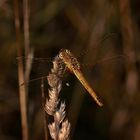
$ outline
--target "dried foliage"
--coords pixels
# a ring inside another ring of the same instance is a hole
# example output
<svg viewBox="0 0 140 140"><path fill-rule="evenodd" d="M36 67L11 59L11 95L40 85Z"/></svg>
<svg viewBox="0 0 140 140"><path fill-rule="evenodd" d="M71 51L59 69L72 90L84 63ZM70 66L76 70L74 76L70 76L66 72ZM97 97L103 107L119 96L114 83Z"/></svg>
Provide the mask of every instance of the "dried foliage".
<svg viewBox="0 0 140 140"><path fill-rule="evenodd" d="M66 118L65 117L65 106L66 106L64 102L62 102L60 103L59 94L61 90L62 86L62 78L64 71L65 68L63 62L61 62L61 60L58 56L54 58L53 65L53 69L52 67L51 72L48 77L48 83L50 86L49 95L49 99L46 100L45 109L45 110L48 114L53 116L54 120L55 121L48 125L51 137L55 140L67 140L69 139L70 129L70 124ZM60 104L60 106L58 105Z"/></svg>

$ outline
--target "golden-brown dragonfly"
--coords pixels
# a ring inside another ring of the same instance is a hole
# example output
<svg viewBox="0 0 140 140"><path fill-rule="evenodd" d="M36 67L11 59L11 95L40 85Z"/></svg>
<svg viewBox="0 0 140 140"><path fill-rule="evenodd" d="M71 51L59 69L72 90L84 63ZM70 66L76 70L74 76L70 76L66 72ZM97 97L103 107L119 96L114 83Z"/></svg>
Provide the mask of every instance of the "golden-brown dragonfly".
<svg viewBox="0 0 140 140"><path fill-rule="evenodd" d="M91 86L86 79L83 74L81 70L81 67L79 61L77 59L70 50L66 49L61 49L58 54L58 56L69 70L73 73L75 74L75 75L81 83L92 97L95 101L100 107L103 106L103 103L101 102ZM115 60L119 58L123 58L122 57L124 58L124 55L119 55L116 57L117 56L111 57L110 57L106 59L101 60L100 62L108 61L109 60L113 60L113 59ZM36 60L39 61L51 61L52 63L52 57L51 59L47 58L33 58L36 62ZM35 79L29 80L29 82L30 82L41 79L40 77ZM31 59L29 58L24 58L27 59Z"/></svg>
<svg viewBox="0 0 140 140"><path fill-rule="evenodd" d="M69 70L73 72L78 79L89 93L96 102L100 107L103 106L103 103L101 102L96 94L90 85L85 78L81 70L80 65L80 64L76 58L70 51L66 49L62 49L59 53L59 56L60 58L64 63Z"/></svg>
<svg viewBox="0 0 140 140"><path fill-rule="evenodd" d="M91 86L87 81L84 76L81 70L81 68L80 64L75 56L67 49L61 49L58 54L59 57L66 66L71 72L75 74L75 75L85 88L96 102L99 106L103 106L103 103L101 102ZM105 58L107 59L100 59L102 60L98 62L102 62L112 60L116 60L116 59L124 57L124 55L117 55L117 58L116 56L110 57ZM48 61L46 62L51 61L51 63L53 59L52 58L48 59L50 58L33 58L35 62L36 61L41 61L45 62ZM29 82L41 79L40 77L35 79L29 80ZM27 59L31 59L29 58L24 58Z"/></svg>

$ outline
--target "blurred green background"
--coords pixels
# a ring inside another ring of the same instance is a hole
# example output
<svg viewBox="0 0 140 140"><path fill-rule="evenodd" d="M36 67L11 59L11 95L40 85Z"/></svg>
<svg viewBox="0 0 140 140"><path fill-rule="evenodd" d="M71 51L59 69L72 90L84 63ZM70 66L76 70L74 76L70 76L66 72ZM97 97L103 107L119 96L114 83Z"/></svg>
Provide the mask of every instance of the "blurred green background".
<svg viewBox="0 0 140 140"><path fill-rule="evenodd" d="M66 107L67 117L71 124L71 140L83 140L87 139L96 140L140 140L140 134L140 54L140 12L139 8L140 2L139 0L116 0L60 0L39 0L29 0L28 2L29 20L27 20L29 24L29 30L24 30L24 20L25 12L24 1L12 0L14 1L2 0L0 2L0 140L18 140L22 139L22 134L20 108L19 95L17 49L20 47L22 59L20 59L24 64L24 70L26 70L26 62L29 61L25 58L29 49L33 48L34 54L34 58L52 58L56 56L61 48L67 48L77 56L82 65L81 68L85 76L104 103L103 108L99 108L72 73L66 72L66 76L64 78L62 91L60 95L62 99L66 101L67 109ZM30 139L37 140L44 140L43 119L43 114L41 100L41 95L40 80L36 80L30 83L30 79L35 79L48 74L52 66L51 61L42 61L33 59L31 71L28 80L28 91L29 89L27 104L28 113L29 135ZM19 13L20 26L15 26L15 22ZM48 91L47 79L45 82L45 92L47 97ZM70 83L68 88L65 83ZM26 41L27 41L28 50L26 47ZM28 39L25 41L24 36Z"/></svg>

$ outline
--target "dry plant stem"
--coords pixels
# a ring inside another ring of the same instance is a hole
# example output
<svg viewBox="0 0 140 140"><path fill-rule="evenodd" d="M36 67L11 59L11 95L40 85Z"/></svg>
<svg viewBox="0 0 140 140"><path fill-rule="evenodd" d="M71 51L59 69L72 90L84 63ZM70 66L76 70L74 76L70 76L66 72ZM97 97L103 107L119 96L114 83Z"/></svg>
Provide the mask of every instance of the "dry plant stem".
<svg viewBox="0 0 140 140"><path fill-rule="evenodd" d="M23 82L24 84L24 79L23 68L23 64L20 60L18 63L18 71L19 83L19 87L20 101L21 118L22 126L22 130L23 140L28 140L28 126L27 113L27 109L26 94L25 85L20 86Z"/></svg>
<svg viewBox="0 0 140 140"><path fill-rule="evenodd" d="M27 59L25 66L25 82L26 84L28 80L29 82L29 78L31 70L32 62L33 54L33 50L30 50L30 46L29 31L29 7L28 0L23 0L23 15L24 29L24 41L25 55L27 58L31 58L32 59ZM27 93L28 95L28 89L26 86Z"/></svg>
<svg viewBox="0 0 140 140"><path fill-rule="evenodd" d="M33 57L34 53L33 49L31 49L27 55L29 56L27 57L31 59L26 59L28 60L24 62L26 62L25 69L26 67L25 76L25 84L27 84L29 80L30 73L32 68Z"/></svg>
<svg viewBox="0 0 140 140"><path fill-rule="evenodd" d="M135 32L134 28L135 26L135 22L134 22L132 17L131 12L130 0L125 0L123 1L119 0L120 15L121 21L120 19L121 24L121 28L123 41L123 47L124 53L127 53L127 50L129 50L131 51L131 55L129 61L128 60L125 66L126 68L126 75L127 73L126 82L126 88L127 94L124 94L123 102L125 102L126 101L126 97L127 95L127 103L129 106L132 102L133 104L133 100L138 87L138 81L137 77L138 77L137 69L135 64L136 60L135 43ZM130 84L131 82L131 86Z"/></svg>
<svg viewBox="0 0 140 140"><path fill-rule="evenodd" d="M49 96L49 100L47 99L46 101L45 110L49 115L53 116L54 120L54 122L53 123L48 125L51 137L55 140L68 140L69 138L70 128L70 124L66 118L65 120L65 104L64 102L58 103L60 102L59 95L62 85L62 78L65 68L64 64L61 59L58 56L54 59L53 64L53 69L52 67L51 72L48 77L48 84L50 85ZM59 105L60 103L60 107Z"/></svg>
<svg viewBox="0 0 140 140"><path fill-rule="evenodd" d="M44 124L44 128L45 140L48 140L48 135L47 122L47 118L45 110L43 110L43 114L44 120L43 119ZM41 83L41 87L42 101L42 106L44 109L45 103L45 97L44 84L44 78L42 78Z"/></svg>
<svg viewBox="0 0 140 140"><path fill-rule="evenodd" d="M131 122L131 116L133 112L129 109L133 106L134 102L134 98L138 87L138 78L137 80L138 75L135 63L136 62L135 41L135 23L132 17L131 12L130 0L122 0L124 1L118 0L119 7L120 11L120 20L122 36L123 44L123 50L127 55L127 51L128 49L131 53L131 57L128 62L127 60L126 63L125 67L126 73L126 85L125 89L126 93L124 94L123 95L120 101L120 103L118 109L115 114L113 118L111 130L113 130L116 134L118 136L123 134L121 130L124 130L125 126ZM126 134L125 139L130 139L128 137ZM125 107L121 107L125 105Z"/></svg>
<svg viewBox="0 0 140 140"><path fill-rule="evenodd" d="M26 89L25 85L20 86L23 82L24 84L24 78L23 63L21 60L18 60L18 74L19 90L20 106L21 113L21 117L22 131L22 139L24 140L28 140L28 130L27 115L26 99ZM18 0L14 0L14 6L15 18L15 22L16 38L16 42L17 52L17 56L20 57L22 53L21 54L20 41L20 26L19 13Z"/></svg>
<svg viewBox="0 0 140 140"><path fill-rule="evenodd" d="M134 28L135 26L135 22L134 22L131 14L130 1L131 0L125 0L123 1L119 0L120 15L121 21L120 19L121 23L121 27L123 42L124 49L124 53L128 53L127 52L126 50L130 50L131 52L131 56L129 60L130 61L127 61L126 65L127 81L126 85L126 89L129 94L129 96L133 96L131 97L130 98L132 99L136 90L137 90L138 82L137 76L138 78L137 70L135 64L136 60L135 43L136 39L135 41L135 32ZM137 77L132 80L134 80L133 82L131 90L130 89L129 80L130 82L132 78L131 76L132 72L135 76L133 77ZM130 76L131 78L129 78Z"/></svg>
<svg viewBox="0 0 140 140"><path fill-rule="evenodd" d="M29 43L30 45L29 38L29 11L28 0L23 0L23 10L24 24L24 36L25 50L25 54L26 56L29 52Z"/></svg>

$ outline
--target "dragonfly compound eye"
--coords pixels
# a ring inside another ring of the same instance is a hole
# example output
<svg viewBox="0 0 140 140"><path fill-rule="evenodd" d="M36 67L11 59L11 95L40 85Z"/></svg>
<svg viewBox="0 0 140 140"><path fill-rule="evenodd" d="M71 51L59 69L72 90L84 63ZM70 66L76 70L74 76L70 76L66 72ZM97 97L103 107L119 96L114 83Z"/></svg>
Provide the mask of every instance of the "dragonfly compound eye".
<svg viewBox="0 0 140 140"><path fill-rule="evenodd" d="M70 51L66 49L66 51L65 49L66 53L71 54L71 52Z"/></svg>

